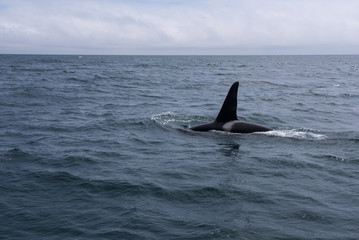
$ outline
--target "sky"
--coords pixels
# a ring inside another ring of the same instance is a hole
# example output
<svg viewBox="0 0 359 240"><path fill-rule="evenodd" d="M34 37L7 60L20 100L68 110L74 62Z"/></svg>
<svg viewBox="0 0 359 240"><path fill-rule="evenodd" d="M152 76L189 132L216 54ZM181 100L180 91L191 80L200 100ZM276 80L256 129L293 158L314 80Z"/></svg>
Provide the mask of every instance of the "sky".
<svg viewBox="0 0 359 240"><path fill-rule="evenodd" d="M0 0L0 54L90 54L133 55L222 55L303 54L359 54L359 0L60 0Z"/></svg>

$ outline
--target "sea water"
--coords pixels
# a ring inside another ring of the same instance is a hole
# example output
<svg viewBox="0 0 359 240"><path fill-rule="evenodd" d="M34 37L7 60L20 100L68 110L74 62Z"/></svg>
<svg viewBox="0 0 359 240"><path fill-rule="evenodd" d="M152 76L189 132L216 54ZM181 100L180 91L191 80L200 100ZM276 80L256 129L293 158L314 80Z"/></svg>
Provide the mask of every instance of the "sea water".
<svg viewBox="0 0 359 240"><path fill-rule="evenodd" d="M359 56L98 56L0 55L0 239L234 239L358 239L359 232ZM239 81L238 100L238 119L275 129L266 133L237 134L215 131L201 133L188 130L193 126L214 120L230 87L235 81Z"/></svg>

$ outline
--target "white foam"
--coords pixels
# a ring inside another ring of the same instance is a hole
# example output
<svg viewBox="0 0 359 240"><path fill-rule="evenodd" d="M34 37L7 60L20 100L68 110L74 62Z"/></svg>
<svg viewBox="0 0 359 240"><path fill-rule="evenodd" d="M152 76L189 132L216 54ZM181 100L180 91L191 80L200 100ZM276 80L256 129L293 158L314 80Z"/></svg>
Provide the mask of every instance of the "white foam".
<svg viewBox="0 0 359 240"><path fill-rule="evenodd" d="M159 114L153 115L151 118L151 120L161 124L164 125L165 125L172 121L175 121L175 114L173 112L167 111L169 112L164 112Z"/></svg>
<svg viewBox="0 0 359 240"><path fill-rule="evenodd" d="M165 112L154 115L151 118L151 120L161 125L167 125L173 123L188 123L192 121L192 119L186 116L176 114L170 111L166 112Z"/></svg>
<svg viewBox="0 0 359 240"><path fill-rule="evenodd" d="M317 132L316 130L306 129L291 129L289 130L275 130L267 132L266 132L261 133L267 135L271 136L274 136L286 138L304 139L315 140L320 140L325 139L328 137L326 135L318 133Z"/></svg>

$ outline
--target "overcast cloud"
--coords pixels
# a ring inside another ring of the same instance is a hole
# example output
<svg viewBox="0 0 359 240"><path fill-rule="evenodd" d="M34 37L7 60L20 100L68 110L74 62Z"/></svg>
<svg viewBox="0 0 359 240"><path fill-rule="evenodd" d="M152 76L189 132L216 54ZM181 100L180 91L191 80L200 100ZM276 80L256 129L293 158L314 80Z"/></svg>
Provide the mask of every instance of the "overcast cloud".
<svg viewBox="0 0 359 240"><path fill-rule="evenodd" d="M0 53L95 54L359 54L359 0L354 0L166 0L63 0L59 1L43 0L0 0Z"/></svg>

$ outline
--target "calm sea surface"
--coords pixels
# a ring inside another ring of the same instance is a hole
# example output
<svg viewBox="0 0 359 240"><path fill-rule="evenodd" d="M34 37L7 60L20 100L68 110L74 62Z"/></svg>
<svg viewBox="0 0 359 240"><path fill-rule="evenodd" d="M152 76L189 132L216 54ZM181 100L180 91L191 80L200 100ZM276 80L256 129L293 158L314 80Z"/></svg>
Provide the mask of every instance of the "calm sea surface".
<svg viewBox="0 0 359 240"><path fill-rule="evenodd" d="M74 56L0 55L0 239L241 239L358 239L359 233L359 56ZM242 120L270 127L275 131L264 133L238 134L215 132L198 133L190 131L188 127L211 121L216 117L229 88L234 81L239 81L238 100L238 116Z"/></svg>

